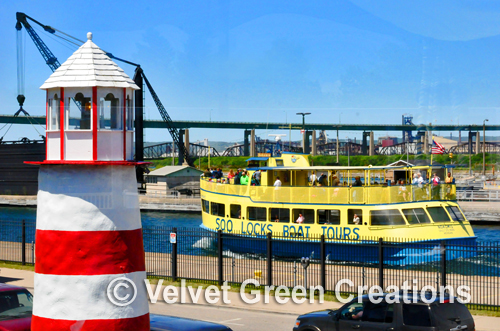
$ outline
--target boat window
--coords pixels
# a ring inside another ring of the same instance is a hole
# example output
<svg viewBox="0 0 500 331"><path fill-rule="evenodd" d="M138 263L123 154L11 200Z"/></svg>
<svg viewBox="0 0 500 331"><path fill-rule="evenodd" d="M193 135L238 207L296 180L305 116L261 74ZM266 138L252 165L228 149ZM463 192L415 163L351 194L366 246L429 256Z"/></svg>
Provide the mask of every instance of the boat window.
<svg viewBox="0 0 500 331"><path fill-rule="evenodd" d="M340 224L340 210L318 210L317 213L318 224Z"/></svg>
<svg viewBox="0 0 500 331"><path fill-rule="evenodd" d="M276 166L284 166L284 163L282 159L276 159Z"/></svg>
<svg viewBox="0 0 500 331"><path fill-rule="evenodd" d="M290 221L290 211L289 209L279 208L270 208L270 218L269 218L271 222L278 222L289 223Z"/></svg>
<svg viewBox="0 0 500 331"><path fill-rule="evenodd" d="M225 215L225 205L223 204L212 202L211 203L211 207L210 205L212 215L220 216L224 217Z"/></svg>
<svg viewBox="0 0 500 331"><path fill-rule="evenodd" d="M413 209L404 209L402 210L409 224L430 223L430 220L427 214L423 208L417 208Z"/></svg>
<svg viewBox="0 0 500 331"><path fill-rule="evenodd" d="M230 217L232 218L236 218L241 219L241 205L237 205L231 204L230 207Z"/></svg>
<svg viewBox="0 0 500 331"><path fill-rule="evenodd" d="M362 225L363 223L363 213L362 209L349 209L348 212L348 224L355 225ZM359 224L356 224L354 218L355 220L355 216L353 215L356 215L359 219Z"/></svg>
<svg viewBox="0 0 500 331"><path fill-rule="evenodd" d="M443 207L427 207L427 211L428 211L432 219L435 223L440 222L450 222L451 220L450 218Z"/></svg>
<svg viewBox="0 0 500 331"><path fill-rule="evenodd" d="M248 207L248 220L257 221L266 221L266 208L262 207Z"/></svg>
<svg viewBox="0 0 500 331"><path fill-rule="evenodd" d="M404 225L406 224L399 210L395 209L390 210L374 210L370 211L371 221L371 225Z"/></svg>
<svg viewBox="0 0 500 331"><path fill-rule="evenodd" d="M451 217L454 221L458 221L461 222L465 221L465 219L458 207L454 206L448 206L446 208Z"/></svg>
<svg viewBox="0 0 500 331"><path fill-rule="evenodd" d="M315 213L313 209L293 209L293 222L295 223L310 224L314 224L314 215ZM302 222L296 222L300 219L299 218L302 214L303 219Z"/></svg>
<svg viewBox="0 0 500 331"><path fill-rule="evenodd" d="M202 208L203 212L209 213L209 201L205 200L202 199Z"/></svg>

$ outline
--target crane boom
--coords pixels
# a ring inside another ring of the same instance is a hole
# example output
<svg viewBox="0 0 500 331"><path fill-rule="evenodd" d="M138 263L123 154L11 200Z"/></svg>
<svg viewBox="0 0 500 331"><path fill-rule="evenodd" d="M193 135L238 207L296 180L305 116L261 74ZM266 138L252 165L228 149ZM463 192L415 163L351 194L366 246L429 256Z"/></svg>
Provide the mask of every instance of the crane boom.
<svg viewBox="0 0 500 331"><path fill-rule="evenodd" d="M173 126L173 122L171 118L162 104L160 100L143 71L141 71L142 76L160 113L163 120L167 125L167 128L172 137L174 142L179 148L179 153L183 153L184 159L189 165L193 165L186 147L180 140L178 129Z"/></svg>
<svg viewBox="0 0 500 331"><path fill-rule="evenodd" d="M61 65L57 59L54 55L38 35L31 25L29 24L28 19L39 25L46 31L53 34L56 31L51 26L44 25L25 14L17 11L16 15L17 21L16 26L16 30L20 33L23 25L27 32L33 41L49 67L54 71Z"/></svg>

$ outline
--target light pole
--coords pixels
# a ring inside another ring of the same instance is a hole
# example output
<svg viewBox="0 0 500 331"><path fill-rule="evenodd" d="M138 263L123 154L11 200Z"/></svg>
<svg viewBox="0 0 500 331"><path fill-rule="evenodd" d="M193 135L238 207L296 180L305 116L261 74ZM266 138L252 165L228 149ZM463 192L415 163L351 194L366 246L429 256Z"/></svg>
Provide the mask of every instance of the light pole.
<svg viewBox="0 0 500 331"><path fill-rule="evenodd" d="M486 150L485 137L485 123L490 120L486 119L483 122L483 176L485 176L485 154Z"/></svg>
<svg viewBox="0 0 500 331"><path fill-rule="evenodd" d="M308 112L306 113L299 112L301 113L296 113L296 115L301 115L302 117L302 129L304 133L303 132L303 137L302 142L303 152L306 153L305 138L306 133L305 128L305 116L312 114Z"/></svg>
<svg viewBox="0 0 500 331"><path fill-rule="evenodd" d="M350 150L349 139L347 135L346 137L346 142L347 140L346 144L348 160L348 168L350 165Z"/></svg>

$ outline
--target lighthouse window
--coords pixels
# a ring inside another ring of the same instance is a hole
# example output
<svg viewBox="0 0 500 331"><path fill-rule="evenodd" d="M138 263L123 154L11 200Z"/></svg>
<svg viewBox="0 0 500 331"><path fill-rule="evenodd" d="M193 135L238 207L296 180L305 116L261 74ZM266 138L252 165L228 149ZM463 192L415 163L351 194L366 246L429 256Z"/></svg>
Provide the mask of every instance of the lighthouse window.
<svg viewBox="0 0 500 331"><path fill-rule="evenodd" d="M428 211L432 219L435 223L442 222L449 222L451 221L450 218L443 207L427 207L427 211Z"/></svg>
<svg viewBox="0 0 500 331"><path fill-rule="evenodd" d="M211 207L210 205L212 215L225 217L225 205L223 204L212 202L211 203Z"/></svg>
<svg viewBox="0 0 500 331"><path fill-rule="evenodd" d="M134 120L134 111L132 105L132 101L129 96L127 96L126 103L126 108L127 114L126 112L127 129L129 130L133 130Z"/></svg>
<svg viewBox="0 0 500 331"><path fill-rule="evenodd" d="M271 222L278 222L289 223L290 219L290 211L289 209L281 208L270 208L270 218L269 218Z"/></svg>
<svg viewBox="0 0 500 331"><path fill-rule="evenodd" d="M370 211L371 221L371 225L404 225L406 224L399 210L395 209L391 210L374 210Z"/></svg>
<svg viewBox="0 0 500 331"><path fill-rule="evenodd" d="M318 224L340 224L340 210L319 210L317 211L318 219Z"/></svg>
<svg viewBox="0 0 500 331"><path fill-rule="evenodd" d="M248 220L257 221L264 221L264 223L267 219L266 214L266 208L258 207L248 207Z"/></svg>
<svg viewBox="0 0 500 331"><path fill-rule="evenodd" d="M100 98L99 113L99 129L122 129L122 114L121 110L119 106L119 99L114 97L113 93L108 93L105 98Z"/></svg>
<svg viewBox="0 0 500 331"><path fill-rule="evenodd" d="M454 221L458 221L461 222L465 221L465 219L458 207L452 206L450 206L446 207L446 208L451 217Z"/></svg>
<svg viewBox="0 0 500 331"><path fill-rule="evenodd" d="M59 125L60 121L60 101L56 93L54 97L54 98L50 100L49 101L49 119L50 117L49 126L49 130L58 130L60 129Z"/></svg>
<svg viewBox="0 0 500 331"><path fill-rule="evenodd" d="M411 224L430 223L430 220L427 214L424 210L423 208L416 208L414 209L404 209L402 210L409 224Z"/></svg>
<svg viewBox="0 0 500 331"><path fill-rule="evenodd" d="M66 113L66 128L70 130L90 129L91 117L91 98L85 98L82 93L77 93L74 98L68 98Z"/></svg>

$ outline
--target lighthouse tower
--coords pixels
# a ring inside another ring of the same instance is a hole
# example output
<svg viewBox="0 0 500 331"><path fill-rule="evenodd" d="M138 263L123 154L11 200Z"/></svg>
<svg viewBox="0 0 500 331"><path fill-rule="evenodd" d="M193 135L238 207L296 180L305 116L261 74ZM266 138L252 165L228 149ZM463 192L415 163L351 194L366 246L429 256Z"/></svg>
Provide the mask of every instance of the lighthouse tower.
<svg viewBox="0 0 500 331"><path fill-rule="evenodd" d="M36 235L35 291L32 327L33 331L62 330L74 331L97 330L149 330L149 312L144 282L146 272L135 170L137 163L133 161L133 93L138 87L92 40L92 33L87 33L88 40L40 87L47 91L46 161L40 163Z"/></svg>

